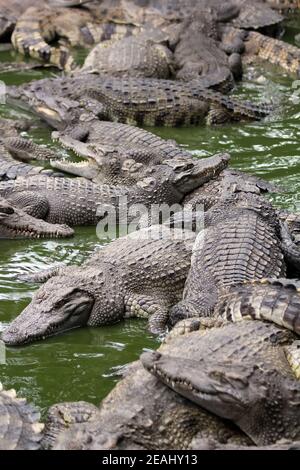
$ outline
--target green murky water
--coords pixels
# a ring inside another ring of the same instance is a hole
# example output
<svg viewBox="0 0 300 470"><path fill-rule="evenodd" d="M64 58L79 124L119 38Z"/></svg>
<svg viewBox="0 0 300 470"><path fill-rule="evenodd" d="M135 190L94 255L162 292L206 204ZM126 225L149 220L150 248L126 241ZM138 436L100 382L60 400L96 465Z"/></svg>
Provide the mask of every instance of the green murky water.
<svg viewBox="0 0 300 470"><path fill-rule="evenodd" d="M0 366L0 380L8 387L14 387L24 396L38 405L43 411L50 405L56 402L70 400L87 400L97 404L110 390L118 379L117 374L121 366L136 359L144 349L157 347L157 340L146 332L145 323L140 320L132 320L110 327L95 329L82 329L29 346L17 349L6 349L6 364ZM203 128L185 129L154 129L159 135L176 140L201 158L223 150L232 154L232 167L255 174L282 185L286 192L272 197L276 204L293 210L300 209L298 197L300 186L300 82L293 87L293 79L286 76L280 69L256 67L246 70L244 83L236 91L241 97L262 100L272 98L277 105L275 112L268 120L261 123L239 124L212 129ZM36 287L14 280L17 273L39 270L61 260L69 264L79 263L102 242L97 239L94 227L76 229L76 239L63 241L0 241L0 332L28 303ZM37 71L0 76L8 84L14 84L52 74L51 70ZM45 126L31 133L37 142L53 146L50 137L50 130ZM21 115L19 111L0 105L0 115L14 117ZM0 53L0 61L17 60L12 52ZM300 22L294 22L288 32L289 39L300 29ZM292 94L296 98L299 90L299 104L292 101Z"/></svg>

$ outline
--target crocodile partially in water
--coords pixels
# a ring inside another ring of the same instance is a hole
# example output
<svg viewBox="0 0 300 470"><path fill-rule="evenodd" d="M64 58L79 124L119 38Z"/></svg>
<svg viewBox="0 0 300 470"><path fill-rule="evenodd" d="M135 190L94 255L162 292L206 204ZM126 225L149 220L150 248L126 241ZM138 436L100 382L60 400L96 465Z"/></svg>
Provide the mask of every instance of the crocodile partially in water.
<svg viewBox="0 0 300 470"><path fill-rule="evenodd" d="M49 409L43 444L45 448L64 449L174 449L203 449L208 448L241 449L297 449L299 445L299 408L298 404L299 384L299 351L294 334L262 321L249 321L244 310L244 321L232 325L218 319L210 324L198 319L191 319L188 325L179 323L156 353L144 353L141 358L145 368L151 372L152 376L143 371L140 362L131 365L124 378L103 401L98 410L94 409L86 413L86 423L82 418L84 414L76 403L58 404ZM271 322L275 319L280 325L297 326L299 335L299 282L282 280L272 284L251 284L252 294L250 304L258 317ZM243 303L250 299L241 290L237 295ZM218 414L226 415L226 420L216 421L214 405ZM235 421L242 428L239 434L228 420ZM177 414L179 394L183 396L180 406L181 412ZM197 409L191 407L191 400L200 405ZM260 370L267 374L262 377L254 372ZM135 396L134 390L137 386L140 392ZM228 298L228 309L233 302ZM257 292L261 302L256 302ZM254 374L244 373L253 369ZM202 393L197 394L199 388ZM149 423L145 429L145 422Z"/></svg>
<svg viewBox="0 0 300 470"><path fill-rule="evenodd" d="M99 77L94 75L79 74L76 78L60 78L40 80L16 87L10 87L7 91L7 101L26 106L54 127L61 129L67 125L77 123L79 119L84 120L101 119L122 122L128 124L136 124L154 126L179 126L200 124L207 117L208 122L222 122L230 120L254 120L261 119L269 115L273 107L265 103L257 104L239 100L231 96L226 96L216 91L204 88L197 80L186 83L167 80Z"/></svg>
<svg viewBox="0 0 300 470"><path fill-rule="evenodd" d="M172 391L144 369L139 361L131 365L125 376L102 402L99 408L90 409L84 414L87 404L69 403L54 405L49 411L45 427L44 437L42 444L44 448L58 450L78 449L83 450L143 450L190 449L194 438L203 439L214 439L219 443L235 445L250 445L251 441L234 426L186 400Z"/></svg>
<svg viewBox="0 0 300 470"><path fill-rule="evenodd" d="M233 324L217 319L209 324L197 318L177 325L157 352L143 354L141 360L126 367L125 376L102 402L99 408L87 402L61 403L53 405L48 412L43 432L40 424L36 425L34 442L36 447L59 450L74 449L104 450L147 449L151 450L220 448L235 449L295 449L299 447L299 365L299 346L293 333L280 329L273 324L246 320ZM274 284L252 285L252 306L258 317L288 325L299 325L299 299L298 284L293 281L282 280ZM256 303L256 289L265 288L261 303ZM15 441L9 434L4 447L15 448ZM12 409L6 405L6 418L11 421ZM241 299L247 300L248 295L240 291ZM275 288L276 294L270 304L270 297ZM233 302L228 297L228 307ZM35 413L35 423L40 417ZM18 444L26 445L19 438ZM235 421L240 429L229 421ZM23 433L28 439L28 431Z"/></svg>
<svg viewBox="0 0 300 470"><path fill-rule="evenodd" d="M191 158L191 154L173 141L163 139L150 132L140 128L120 123L106 121L92 120L88 124L82 123L67 128L60 132L52 132L53 141L58 141L64 148L71 150L77 155L85 159L79 162L73 162L68 159L51 161L52 167L72 174L90 179L96 183L103 182L115 184L130 184L142 179L148 167L162 163L166 160L178 158Z"/></svg>
<svg viewBox="0 0 300 470"><path fill-rule="evenodd" d="M179 229L172 229L162 224L138 231L114 241L97 252L80 267L60 267L47 274L51 278L38 290L29 306L15 319L2 335L2 339L6 344L15 346L30 343L75 328L90 326L96 327L115 323L129 317L149 318L149 329L154 332L161 332L160 327L166 323L169 307L179 300L190 264L191 251L195 236L194 231L183 231ZM37 282L40 277L38 273L33 279ZM43 272L40 279L45 280Z"/></svg>
<svg viewBox="0 0 300 470"><path fill-rule="evenodd" d="M19 239L26 238L30 239L59 238L73 237L74 233L73 229L65 225L51 224L31 216L24 211L14 206L4 199L0 197L0 239L6 238L7 239Z"/></svg>
<svg viewBox="0 0 300 470"><path fill-rule="evenodd" d="M17 178L16 180L0 182L0 195L8 199L11 203L24 210L30 215L48 221L46 222L73 225L94 225L110 211L116 212L117 218L128 216L128 223L137 216L137 205L141 204L149 211L153 205L161 205L166 204L170 206L181 203L186 195L212 178L227 166L229 159L228 154L221 154L202 160L192 158L176 158L165 160L160 164L145 168L143 178L138 180L135 185L131 185L129 180L126 184L117 186L105 184L96 184L84 178L70 179L41 176L28 178ZM130 216L132 209L134 213Z"/></svg>

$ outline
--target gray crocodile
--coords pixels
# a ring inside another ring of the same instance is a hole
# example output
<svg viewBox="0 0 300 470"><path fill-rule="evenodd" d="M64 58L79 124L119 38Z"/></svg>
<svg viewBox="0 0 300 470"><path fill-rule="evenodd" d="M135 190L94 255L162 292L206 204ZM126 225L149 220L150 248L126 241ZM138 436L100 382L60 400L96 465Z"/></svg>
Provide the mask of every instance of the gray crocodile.
<svg viewBox="0 0 300 470"><path fill-rule="evenodd" d="M88 82L84 84L79 93L86 92L91 97L99 101L104 107L104 112L109 120L117 120L124 123L154 126L163 126L175 127L184 125L199 124L207 116L207 123L225 122L223 120L252 120L261 119L271 113L271 106L264 104L256 105L249 102L243 102L233 97L228 97L216 91L208 89L196 80L186 83L174 82L166 80L146 79L125 79L107 78L100 83L89 86ZM210 111L213 111L213 122L210 118ZM216 106L220 115L215 111Z"/></svg>
<svg viewBox="0 0 300 470"><path fill-rule="evenodd" d="M257 318L288 326L299 324L299 281L281 280L248 284L247 290L237 292L237 300L227 296L227 309L233 304L238 311L238 296L242 304L248 302L248 315L242 310L244 322L228 325L227 321L239 321L236 315L223 321L221 305L216 310L216 319L192 319L177 324L156 353L147 353L142 356L142 363L155 377L151 377L141 370L140 362L131 365L125 376L102 403L99 409L90 409L84 415L86 404L79 406L75 403L60 404L50 408L43 443L46 448L65 449L171 449L175 448L196 449L218 448L231 449L282 449L295 449L299 447L299 408L297 399L289 404L286 394L279 400L277 384L278 375L282 376L278 386L286 387L291 393L299 391L299 386L293 373L299 378L299 350L293 334L261 321L251 322L246 320L255 316L250 310L250 304ZM266 371L261 389L256 390L255 385L247 390L247 379L252 380L252 376L243 374L243 363L247 368L249 363ZM235 421L250 438L242 434L238 434L229 421L217 421L213 407L215 401L226 416ZM205 388L205 383L215 378L205 374L208 368L207 363L221 371L214 380L221 380L219 388ZM208 414L204 414L202 402L198 409L190 408L188 416L182 407L191 406L190 399L198 404L202 397L204 401L212 400L213 405L204 404ZM178 406L178 394L170 395L170 388L187 398L180 403L182 412L174 414ZM201 396L193 395L197 386L204 388ZM277 418L271 422L269 411L271 405ZM268 373L270 368L274 373L278 366L280 371L275 377ZM221 381L222 374L229 373L227 382ZM188 430L183 443L181 434ZM173 441L174 431L175 425L177 440ZM134 388L139 388L139 393L135 396ZM192 416L196 418L192 425L190 420ZM188 428L182 424L185 417ZM203 380L197 384L199 374ZM164 388L158 380L169 386ZM264 419L257 419L260 412ZM231 394L226 389L232 386ZM150 423L145 431L145 422ZM233 388L236 380L236 393ZM172 409L172 418L168 415ZM243 418L250 415L250 420ZM238 362L236 369L234 360Z"/></svg>
<svg viewBox="0 0 300 470"><path fill-rule="evenodd" d="M275 325L262 322L244 321L193 332L171 340L157 352L144 354L141 358L144 367L172 389L190 400L221 417L232 421L259 446L274 444L283 439L290 441L299 441L300 431L300 396L299 367L299 343L293 333L281 329ZM280 298L277 298L280 310L284 312ZM292 310L293 316L299 316L298 311Z"/></svg>
<svg viewBox="0 0 300 470"><path fill-rule="evenodd" d="M197 125L204 121L206 115L209 123L223 122L229 119L238 120L261 119L269 115L272 110L272 106L265 104L255 104L248 102L243 102L233 97L228 97L216 91L205 88L196 81L186 83L166 80L100 77L92 74L79 74L74 78L65 78L45 79L36 81L16 87L9 87L7 91L7 101L17 105L26 107L37 114L52 126L58 129L62 129L69 124L74 124L81 120L101 119L122 122L128 124L142 124L152 126L170 126Z"/></svg>
<svg viewBox="0 0 300 470"><path fill-rule="evenodd" d="M277 278L284 274L286 269L280 233L280 222L275 210L269 202L259 196L245 193L232 195L211 208L204 216L205 229L198 235L193 251L191 269L186 284L182 301L170 311L170 321L172 325L181 319L193 316L211 316L221 293L228 288L250 280L271 277Z"/></svg>
<svg viewBox="0 0 300 470"><path fill-rule="evenodd" d="M32 58L41 60L41 62L52 65L69 73L77 67L70 48L75 46L90 47L104 40L122 38L131 34L137 34L140 30L140 26L127 19L122 20L122 13L116 9L116 18L112 16L112 5L101 5L99 12L94 7L91 11L87 8L73 8L77 2L53 2L49 1L49 5L30 3L34 4L23 11L22 15L18 18L12 35L12 43L17 51ZM56 39L60 39L56 46L52 45ZM86 1L85 7L89 5Z"/></svg>
<svg viewBox="0 0 300 470"><path fill-rule="evenodd" d="M71 228L65 225L51 224L39 219L32 217L22 210L11 205L7 200L0 198L0 238L16 239L23 238L37 239L50 238L65 238L73 236L74 232Z"/></svg>
<svg viewBox="0 0 300 470"><path fill-rule="evenodd" d="M300 281L285 279L267 279L253 280L237 286L233 286L225 293L221 294L213 314L214 318L221 318L225 321L237 322L243 319L255 319L271 321L282 327L289 329L300 335L300 315L298 314L300 302ZM300 369L295 371L296 375L300 375Z"/></svg>
<svg viewBox="0 0 300 470"><path fill-rule="evenodd" d="M165 160L176 158L191 158L191 154L172 141L167 141L146 130L120 123L94 120L87 124L83 123L68 128L60 132L52 132L53 141L57 141L63 146L86 160L78 162L73 162L67 159L51 162L52 167L75 175L84 177L96 182L119 184L128 180L128 182L136 182L142 178L142 169L149 166L159 164Z"/></svg>
<svg viewBox="0 0 300 470"><path fill-rule="evenodd" d="M195 232L176 229L163 225L141 230L120 238L106 246L88 260L80 267L59 267L48 273L49 280L38 290L29 306L22 312L2 334L2 340L8 345L16 346L29 343L76 328L87 326L99 326L116 323L127 317L149 318L149 327L152 332L160 333L162 325L166 323L169 308L181 298L183 286L190 266L191 249L195 238ZM33 279L37 282L40 277L38 273ZM42 272L41 278L44 282L45 278Z"/></svg>
<svg viewBox="0 0 300 470"><path fill-rule="evenodd" d="M43 425L40 421L40 415L38 411L24 399L16 396L15 390L4 390L2 385L0 382L0 406L1 410L0 417L0 450L37 450L40 446L42 438Z"/></svg>
<svg viewBox="0 0 300 470"><path fill-rule="evenodd" d="M127 214L133 204L141 204L149 210L153 204L180 204L186 195L212 178L227 166L229 159L228 154L220 154L206 159L200 160L191 157L166 160L161 164L150 167L145 172L144 177L133 186L117 186L105 184L99 185L85 179L72 179L48 177L43 176L27 178L17 178L16 180L0 182L0 195L8 199L8 201L26 211L29 215L46 220L46 222L73 225L95 225L107 212L107 207L112 208L119 214L119 208ZM122 199L127 201L127 208L119 205Z"/></svg>
<svg viewBox="0 0 300 470"><path fill-rule="evenodd" d="M85 403L80 406L76 403L58 404L50 408L46 422L44 438L42 444L45 449L64 450L78 449L83 450L145 450L189 449L194 438L214 439L220 443L236 445L250 445L251 441L234 426L199 407L175 393L142 368L141 362L131 364L124 379L119 382L106 398L102 402L99 409L90 409Z"/></svg>
<svg viewBox="0 0 300 470"><path fill-rule="evenodd" d="M58 153L54 151L47 147L36 144L30 139L26 139L19 136L12 137L8 137L3 139L3 143L6 149L13 157L23 161L29 161L33 160L42 161L49 161L52 159L60 158L59 157Z"/></svg>
<svg viewBox="0 0 300 470"><path fill-rule="evenodd" d="M252 30L247 36L245 43L245 54L244 59L246 63L261 61L266 61L277 66L279 66L290 74L300 77L300 48L296 46L287 43L278 39L270 38Z"/></svg>

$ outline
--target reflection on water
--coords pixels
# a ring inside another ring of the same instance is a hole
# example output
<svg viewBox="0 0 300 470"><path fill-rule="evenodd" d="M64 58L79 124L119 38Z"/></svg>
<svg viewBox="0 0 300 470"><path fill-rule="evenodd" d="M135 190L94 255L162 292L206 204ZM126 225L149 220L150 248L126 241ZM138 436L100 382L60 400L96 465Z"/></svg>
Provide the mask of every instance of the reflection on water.
<svg viewBox="0 0 300 470"><path fill-rule="evenodd" d="M135 360L145 348L157 348L158 341L146 332L145 322L141 320L129 320L114 326L95 329L85 328L26 347L7 349L7 365L0 365L0 380L8 387L13 387L44 410L55 401L87 400L97 404L108 392L117 380L123 365ZM244 84L235 91L242 97L261 100L272 98L275 108L271 117L264 122L230 125L212 129L203 128L181 129L155 129L162 137L175 139L198 156L202 158L217 152L229 152L232 156L231 166L255 174L281 185L285 189L284 193L272 195L274 203L293 210L297 206L300 183L299 177L300 165L300 132L299 127L300 105L295 105L290 99L292 92L292 80L271 66L267 71L257 67L248 69ZM18 274L38 271L59 262L80 264L96 247L100 248L103 243L97 239L95 228L77 228L75 238L63 241L0 241L0 332L28 303L37 286L25 284L15 278ZM34 138L41 143L51 145L49 129L44 128L31 131ZM19 111L2 109L1 114L17 116ZM39 78L40 71L31 74L27 72L26 77ZM14 81L23 81L24 77L16 75Z"/></svg>

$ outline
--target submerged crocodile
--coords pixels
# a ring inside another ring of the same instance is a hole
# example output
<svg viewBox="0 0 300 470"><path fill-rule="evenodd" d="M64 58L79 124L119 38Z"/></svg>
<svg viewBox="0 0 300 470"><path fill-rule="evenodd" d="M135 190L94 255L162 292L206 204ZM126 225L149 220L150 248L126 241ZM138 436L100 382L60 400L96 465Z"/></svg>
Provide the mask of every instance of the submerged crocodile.
<svg viewBox="0 0 300 470"><path fill-rule="evenodd" d="M228 154L221 154L202 160L191 158L174 158L146 169L142 178L134 185L127 185L117 186L105 184L95 184L85 179L74 179L41 177L19 178L13 181L6 181L0 182L0 194L12 203L34 217L41 218L51 223L74 225L94 225L106 215L108 211L112 209L117 212L118 216L123 217L127 214L131 220L130 211L138 204L143 204L144 208L150 210L152 205L168 204L170 206L181 203L186 195L212 178L227 166L229 159ZM135 211L133 217L138 216Z"/></svg>
<svg viewBox="0 0 300 470"><path fill-rule="evenodd" d="M13 206L4 199L0 197L0 238L16 239L23 238L37 239L42 238L65 238L73 236L74 232L70 227L63 225L51 224L39 219L32 217L22 210Z"/></svg>
<svg viewBox="0 0 300 470"><path fill-rule="evenodd" d="M290 441L299 441L300 431L300 420L299 343L293 333L281 329L275 325L257 321L243 321L236 323L192 332L187 335L172 339L157 352L144 354L141 359L146 369L175 391L202 407L224 419L232 421L259 446L274 444L283 439ZM277 296L278 316L283 313L286 305L282 305L281 299ZM299 317L299 311L291 309L292 317ZM266 307L271 309L267 298Z"/></svg>
<svg viewBox="0 0 300 470"><path fill-rule="evenodd" d="M1 411L0 416L0 450L37 450L40 446L42 438L43 424L40 423L40 413L24 399L16 396L15 390L4 390L2 385L0 382L0 407Z"/></svg>
<svg viewBox="0 0 300 470"><path fill-rule="evenodd" d="M149 329L157 333L161 331L160 327L166 323L169 308L179 300L190 264L191 251L195 236L194 232L175 229L163 225L143 229L114 241L96 253L80 267L59 267L48 273L49 280L40 288L29 305L2 334L2 339L6 344L15 346L29 343L76 328L87 326L101 326L115 323L127 317L149 318ZM44 273L34 276L34 281L45 280Z"/></svg>
<svg viewBox="0 0 300 470"><path fill-rule="evenodd" d="M170 313L170 321L172 325L184 318L194 316L211 316L221 294L231 287L247 281L269 277L277 278L285 274L285 264L280 231L280 222L275 210L269 202L258 196L242 193L232 195L211 208L204 216L204 229L198 236L193 249L192 264L186 284L182 301L174 307Z"/></svg>

